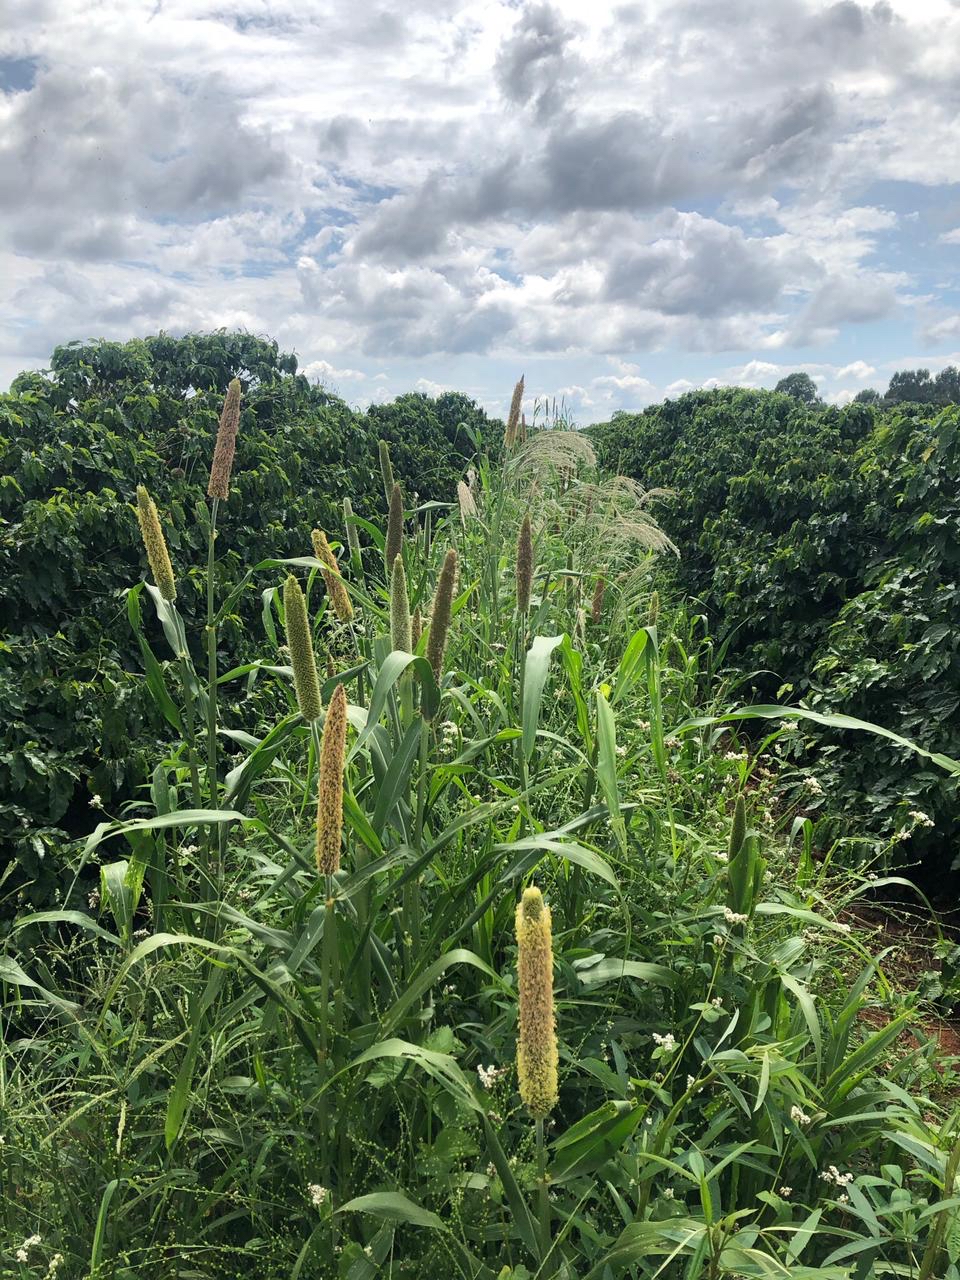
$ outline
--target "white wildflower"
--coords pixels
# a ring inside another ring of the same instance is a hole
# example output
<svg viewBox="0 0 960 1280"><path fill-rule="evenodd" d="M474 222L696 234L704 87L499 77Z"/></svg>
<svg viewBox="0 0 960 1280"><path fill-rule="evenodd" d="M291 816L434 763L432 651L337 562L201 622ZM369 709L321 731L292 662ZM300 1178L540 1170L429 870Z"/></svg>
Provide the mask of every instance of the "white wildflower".
<svg viewBox="0 0 960 1280"><path fill-rule="evenodd" d="M785 1185L778 1188L778 1195L783 1198L789 1198L792 1194L793 1188Z"/></svg>
<svg viewBox="0 0 960 1280"><path fill-rule="evenodd" d="M656 1033L652 1033L652 1037L656 1045L669 1053L673 1052L677 1046L676 1039L672 1033L667 1033L663 1035Z"/></svg>
<svg viewBox="0 0 960 1280"><path fill-rule="evenodd" d="M917 826L926 827L934 827L934 821L924 812L917 810L910 810L908 815L914 822Z"/></svg>
<svg viewBox="0 0 960 1280"><path fill-rule="evenodd" d="M674 1188L669 1187L663 1190L663 1197L669 1200L673 1200L675 1195Z"/></svg>
<svg viewBox="0 0 960 1280"><path fill-rule="evenodd" d="M102 797L98 794L94 794L89 801L89 806L95 809L103 809Z"/></svg>
<svg viewBox="0 0 960 1280"><path fill-rule="evenodd" d="M747 922L748 918L747 914L736 913L729 907L725 907L723 912L725 921L729 924L742 924Z"/></svg>
<svg viewBox="0 0 960 1280"><path fill-rule="evenodd" d="M813 795L817 796L823 794L823 788L819 780L811 775L807 775L803 780L802 785Z"/></svg>
<svg viewBox="0 0 960 1280"><path fill-rule="evenodd" d="M328 1189L319 1184L309 1184L307 1188L308 1194L313 1205L319 1209L323 1205L327 1198L328 1194Z"/></svg>
<svg viewBox="0 0 960 1280"><path fill-rule="evenodd" d="M792 1105L790 1112L790 1119L799 1126L805 1126L811 1124L811 1117L803 1111L801 1107L797 1105Z"/></svg>
<svg viewBox="0 0 960 1280"><path fill-rule="evenodd" d="M492 1064L485 1068L482 1064L477 1067L477 1073L481 1084L485 1089L489 1089L493 1088L499 1078L506 1072L507 1068L497 1068Z"/></svg>

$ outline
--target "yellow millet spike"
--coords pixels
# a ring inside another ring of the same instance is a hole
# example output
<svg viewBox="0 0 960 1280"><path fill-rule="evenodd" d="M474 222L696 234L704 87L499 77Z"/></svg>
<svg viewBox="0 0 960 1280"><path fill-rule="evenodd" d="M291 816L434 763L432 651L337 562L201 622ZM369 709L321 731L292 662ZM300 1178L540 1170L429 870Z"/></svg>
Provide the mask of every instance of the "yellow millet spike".
<svg viewBox="0 0 960 1280"><path fill-rule="evenodd" d="M144 486L140 484L137 488L137 516L149 564L157 587L163 599L172 602L176 599L176 584L171 561L156 505Z"/></svg>
<svg viewBox="0 0 960 1280"><path fill-rule="evenodd" d="M239 379L235 378L230 383L221 413L208 487L208 496L224 500L228 498L230 481L233 465L240 414L241 385Z"/></svg>
<svg viewBox="0 0 960 1280"><path fill-rule="evenodd" d="M311 722L319 718L321 711L321 695L313 645L312 634L304 596L296 577L290 573L284 585L284 606L286 634L293 672L295 688L299 710L306 721Z"/></svg>
<svg viewBox="0 0 960 1280"><path fill-rule="evenodd" d="M333 875L340 869L341 839L343 820L343 783L347 720L347 701L344 685L337 684L327 710L322 737L320 754L316 832L316 858L319 875Z"/></svg>
<svg viewBox="0 0 960 1280"><path fill-rule="evenodd" d="M553 1001L553 968L550 909L545 904L539 889L531 887L524 891L516 912L516 930L518 946L519 1029L517 1062L520 1096L535 1119L544 1119L558 1102L558 1052Z"/></svg>

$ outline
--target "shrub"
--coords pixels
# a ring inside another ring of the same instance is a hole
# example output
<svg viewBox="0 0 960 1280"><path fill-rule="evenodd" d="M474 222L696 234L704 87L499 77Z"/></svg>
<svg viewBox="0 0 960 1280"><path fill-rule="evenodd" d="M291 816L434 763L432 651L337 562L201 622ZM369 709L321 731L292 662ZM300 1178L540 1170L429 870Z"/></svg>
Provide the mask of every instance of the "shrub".
<svg viewBox="0 0 960 1280"><path fill-rule="evenodd" d="M957 687L956 569L960 554L956 496L960 478L959 409L896 406L882 414L862 402L843 408L809 408L776 393L728 389L693 393L635 416L619 415L592 430L602 461L623 466L644 484L669 486L676 491L662 521L681 548L680 581L701 600L729 644L729 654L762 696L801 696L820 710L840 711L884 725L932 749L956 754L960 741ZM819 732L792 748L798 763L815 751L825 767L823 807L866 816L877 845L899 857L925 851L942 865L944 844L958 829L956 782L916 763L890 742L832 739L827 748ZM911 812L931 815L935 827L909 817Z"/></svg>

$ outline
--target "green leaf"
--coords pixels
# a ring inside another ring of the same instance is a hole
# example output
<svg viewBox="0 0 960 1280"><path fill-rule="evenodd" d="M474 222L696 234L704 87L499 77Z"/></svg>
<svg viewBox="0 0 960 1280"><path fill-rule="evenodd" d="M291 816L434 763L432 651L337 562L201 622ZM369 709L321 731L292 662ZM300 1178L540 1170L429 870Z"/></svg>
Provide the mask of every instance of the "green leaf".
<svg viewBox="0 0 960 1280"><path fill-rule="evenodd" d="M620 810L616 756L616 731L614 714L602 691L597 689L597 731L598 745L597 774L602 794L607 805L612 827L623 857L627 855L626 827Z"/></svg>
<svg viewBox="0 0 960 1280"><path fill-rule="evenodd" d="M437 1215L421 1207L399 1192L376 1192L357 1197L336 1209L334 1213L359 1212L394 1221L400 1221L427 1228L444 1231L448 1230Z"/></svg>
<svg viewBox="0 0 960 1280"><path fill-rule="evenodd" d="M522 743L523 755L528 762L532 759L539 721L543 692L553 651L563 642L563 635L550 637L538 636L534 638L525 660L522 714Z"/></svg>

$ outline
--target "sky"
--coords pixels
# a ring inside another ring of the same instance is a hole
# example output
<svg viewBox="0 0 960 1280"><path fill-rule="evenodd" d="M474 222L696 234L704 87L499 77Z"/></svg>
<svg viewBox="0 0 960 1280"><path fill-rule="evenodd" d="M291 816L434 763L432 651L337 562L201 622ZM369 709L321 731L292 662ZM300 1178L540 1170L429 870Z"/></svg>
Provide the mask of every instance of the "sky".
<svg viewBox="0 0 960 1280"><path fill-rule="evenodd" d="M44 367L58 342L243 327L297 353L302 370L359 407L410 390L458 389L503 415L516 377L526 375L526 409L555 396L583 424L704 385L771 386L788 371L807 370L827 400L843 404L866 385L884 389L894 369L960 363L960 0L649 0L637 3L408 0L383 7L361 0L0 0L0 388L23 369Z"/></svg>

